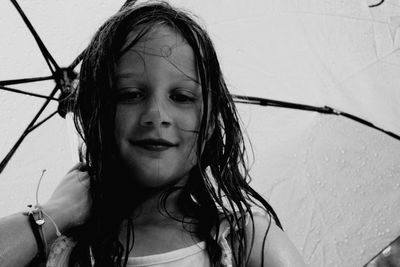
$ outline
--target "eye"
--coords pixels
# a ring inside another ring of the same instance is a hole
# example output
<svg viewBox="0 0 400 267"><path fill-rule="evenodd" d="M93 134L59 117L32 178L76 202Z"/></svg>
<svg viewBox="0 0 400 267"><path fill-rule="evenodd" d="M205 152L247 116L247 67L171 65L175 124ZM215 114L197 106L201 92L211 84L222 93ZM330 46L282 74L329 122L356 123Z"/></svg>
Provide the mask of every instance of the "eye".
<svg viewBox="0 0 400 267"><path fill-rule="evenodd" d="M135 103L139 101L144 97L144 93L142 91L138 90L122 90L116 94L116 101L119 103Z"/></svg>
<svg viewBox="0 0 400 267"><path fill-rule="evenodd" d="M193 95L189 93L183 92L174 92L174 93L170 95L170 99L174 101L175 102L184 104L187 103L192 103L196 101L196 97Z"/></svg>

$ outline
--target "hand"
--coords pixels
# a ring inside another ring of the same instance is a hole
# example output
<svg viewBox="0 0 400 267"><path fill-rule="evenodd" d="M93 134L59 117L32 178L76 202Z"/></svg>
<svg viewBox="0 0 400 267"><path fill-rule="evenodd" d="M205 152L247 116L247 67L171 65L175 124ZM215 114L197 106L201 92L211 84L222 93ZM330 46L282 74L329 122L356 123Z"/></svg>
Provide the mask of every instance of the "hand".
<svg viewBox="0 0 400 267"><path fill-rule="evenodd" d="M88 218L92 203L89 191L90 181L88 173L84 170L86 166L82 163L78 163L67 173L56 188L48 201L42 206L45 212L47 212L56 222L59 227L63 231L67 230L70 228L82 225Z"/></svg>

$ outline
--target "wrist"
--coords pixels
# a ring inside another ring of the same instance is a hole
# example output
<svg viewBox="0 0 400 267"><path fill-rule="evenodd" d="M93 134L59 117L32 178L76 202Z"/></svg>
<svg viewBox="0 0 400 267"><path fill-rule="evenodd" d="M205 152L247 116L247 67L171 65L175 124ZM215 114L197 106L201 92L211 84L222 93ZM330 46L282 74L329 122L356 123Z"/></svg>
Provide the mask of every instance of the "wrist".
<svg viewBox="0 0 400 267"><path fill-rule="evenodd" d="M62 209L58 206L46 204L42 206L42 208L46 215L50 217L54 222L57 226L60 232L64 233L74 226L73 221L72 223L71 218L73 217L68 214L67 210L63 209ZM55 234L56 232L56 228L51 220L45 216L46 224L45 222L46 228L46 230L50 231L50 232Z"/></svg>

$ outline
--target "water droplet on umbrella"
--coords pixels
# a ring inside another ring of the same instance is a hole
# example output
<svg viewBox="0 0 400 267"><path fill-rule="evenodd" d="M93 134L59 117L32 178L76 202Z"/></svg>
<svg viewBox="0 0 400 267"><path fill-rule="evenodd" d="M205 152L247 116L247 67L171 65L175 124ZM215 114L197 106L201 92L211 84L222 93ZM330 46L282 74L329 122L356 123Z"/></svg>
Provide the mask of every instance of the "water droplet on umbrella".
<svg viewBox="0 0 400 267"><path fill-rule="evenodd" d="M391 246L387 247L386 249L382 251L382 254L386 257L390 255L391 251Z"/></svg>
<svg viewBox="0 0 400 267"><path fill-rule="evenodd" d="M329 157L325 156L325 161L328 162L329 161Z"/></svg>
<svg viewBox="0 0 400 267"><path fill-rule="evenodd" d="M386 228L385 232L388 233L390 232L390 229L388 228Z"/></svg>

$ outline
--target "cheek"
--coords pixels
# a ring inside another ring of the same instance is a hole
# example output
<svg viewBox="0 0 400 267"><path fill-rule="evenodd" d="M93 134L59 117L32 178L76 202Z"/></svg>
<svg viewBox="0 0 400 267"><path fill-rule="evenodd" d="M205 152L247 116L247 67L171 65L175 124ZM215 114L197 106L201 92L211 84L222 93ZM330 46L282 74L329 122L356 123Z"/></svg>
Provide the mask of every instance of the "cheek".
<svg viewBox="0 0 400 267"><path fill-rule="evenodd" d="M123 106L119 105L117 105L115 114L114 123L114 137L118 145L121 144L122 139L128 135L134 125L137 118L135 118L134 113L133 113L128 110Z"/></svg>
<svg viewBox="0 0 400 267"><path fill-rule="evenodd" d="M201 119L199 114L200 114L199 110L197 109L191 108L193 109L175 109L170 112L169 112L168 116L172 119L172 126L183 132L194 133L198 133Z"/></svg>
<svg viewBox="0 0 400 267"><path fill-rule="evenodd" d="M186 159L190 159L191 164L196 163L197 159L197 145L198 137L200 129L201 121L201 109L199 108L197 109L188 110L185 112L181 112L176 118L176 127L179 133L181 140L184 140L185 146L184 151L185 149L184 155Z"/></svg>
<svg viewBox="0 0 400 267"><path fill-rule="evenodd" d="M184 144L185 144L182 150L182 155L181 153L182 160L186 162L186 164L192 167L197 163L197 149L198 135L199 123L192 120L192 124L188 124L185 126L191 126L190 130L191 129L195 129L196 130L188 131L180 130L181 140L184 140Z"/></svg>

